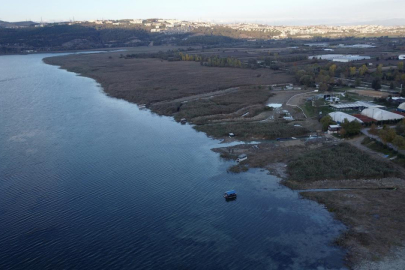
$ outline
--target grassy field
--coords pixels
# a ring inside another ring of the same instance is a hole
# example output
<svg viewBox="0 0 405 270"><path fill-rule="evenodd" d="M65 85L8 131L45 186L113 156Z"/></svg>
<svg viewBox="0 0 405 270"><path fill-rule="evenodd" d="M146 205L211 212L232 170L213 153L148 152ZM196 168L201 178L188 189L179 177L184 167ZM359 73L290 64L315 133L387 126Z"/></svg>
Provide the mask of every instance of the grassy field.
<svg viewBox="0 0 405 270"><path fill-rule="evenodd" d="M355 179L366 178L380 178L398 175L397 173L392 165L388 163L382 163L373 159L366 154L361 152L348 144L345 143L334 146L325 147L309 151L290 161L287 168L291 180L299 182L322 180L326 179L333 180Z"/></svg>
<svg viewBox="0 0 405 270"><path fill-rule="evenodd" d="M283 122L242 122L238 123L215 124L205 125L201 125L195 126L196 130L204 132L208 135L217 138L227 137L229 133L235 133L235 138L243 140L247 138L264 139L273 139L287 137L299 136L307 134L308 130L300 127L298 128Z"/></svg>
<svg viewBox="0 0 405 270"><path fill-rule="evenodd" d="M74 55L46 58L44 61L49 64L61 66L62 68L96 79L103 87L106 93L114 97L121 98L134 103L143 104L141 103L149 104L161 101L171 100L184 97L225 89L236 86L253 85L265 85L289 82L293 81L292 76L282 73L276 73L268 69L255 70L251 69L224 68L208 67L202 66L196 62L190 62L184 61L172 62L164 61L157 59L130 59L120 58L120 52L113 53L91 54ZM162 50L167 50L167 48L162 48Z"/></svg>
<svg viewBox="0 0 405 270"><path fill-rule="evenodd" d="M392 161L404 167L405 167L405 159L402 155L398 155L398 153L391 149L374 140L367 137L363 140L362 144L374 151L384 154L384 155L388 155L388 158L394 158Z"/></svg>
<svg viewBox="0 0 405 270"><path fill-rule="evenodd" d="M209 116L212 120L212 116L219 115L218 117L222 119L227 118L226 114L232 114L243 108L247 108L240 113L232 116L239 117L247 112L250 113L244 117L246 118L250 118L267 109L268 109L265 105L265 101L274 94L270 91L266 89L253 87L241 87L238 91L223 95L191 101L186 103L178 103L180 102L158 104L151 107L152 110L161 114L168 115L174 115L176 120L180 120L181 118L185 118L191 122L200 124L205 123L204 116Z"/></svg>
<svg viewBox="0 0 405 270"><path fill-rule="evenodd" d="M311 101L307 101L307 103L306 101L303 107L302 107L306 115L311 118L312 117L317 117L319 114L319 112L322 112L323 117L324 116L333 111L329 106L324 106L316 107L312 106L312 102Z"/></svg>

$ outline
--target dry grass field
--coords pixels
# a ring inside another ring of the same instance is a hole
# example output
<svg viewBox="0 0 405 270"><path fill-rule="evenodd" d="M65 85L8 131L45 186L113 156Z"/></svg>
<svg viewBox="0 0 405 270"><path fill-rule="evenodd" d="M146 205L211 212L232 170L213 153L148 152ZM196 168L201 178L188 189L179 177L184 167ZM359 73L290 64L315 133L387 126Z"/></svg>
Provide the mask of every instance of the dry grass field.
<svg viewBox="0 0 405 270"><path fill-rule="evenodd" d="M253 70L249 69L207 67L203 66L196 62L170 62L157 59L128 59L120 58L121 51L116 53L88 54L81 54L48 58L44 60L47 64L57 65L63 68L95 79L102 84L106 93L111 96L124 99L131 102L140 104L144 103L148 104L163 101L171 100L197 94L206 93L236 86L257 85L265 85L290 82L294 79L287 74L277 73L268 69Z"/></svg>

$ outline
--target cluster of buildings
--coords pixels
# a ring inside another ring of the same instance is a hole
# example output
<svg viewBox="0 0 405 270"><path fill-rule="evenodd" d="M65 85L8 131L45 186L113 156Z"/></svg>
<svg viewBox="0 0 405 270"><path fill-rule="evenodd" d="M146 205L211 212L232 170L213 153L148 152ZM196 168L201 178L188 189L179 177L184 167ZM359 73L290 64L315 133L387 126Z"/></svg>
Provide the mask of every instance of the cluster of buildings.
<svg viewBox="0 0 405 270"><path fill-rule="evenodd" d="M360 101L355 102L343 104L331 104L330 106L337 110L328 114L332 119L332 120L338 124L329 126L328 133L332 134L335 133L339 133L341 128L340 124L346 120L350 122L356 121L362 124L381 123L388 123L395 122L401 120L405 118L405 103L401 103L398 107L396 111L391 112L383 109L385 107L383 106L372 103ZM360 113L353 114L349 114L341 111L342 110L360 111Z"/></svg>
<svg viewBox="0 0 405 270"><path fill-rule="evenodd" d="M226 24L198 21L187 21L172 19L134 19L132 20L99 20L83 21L63 22L63 24L72 24L93 23L99 25L107 24L114 25L126 25L137 24L149 27L151 32L163 32L172 33L190 31L194 28L203 27L213 27L218 26L227 27L235 30L247 32L256 32L271 33L272 39L280 39L292 37L295 38L311 38L315 36L343 37L346 36L362 36L370 34L383 36L388 34L393 35L405 35L405 26L389 26L369 25L347 26L328 26L324 25L304 26L274 26L265 24L249 23L238 23Z"/></svg>
<svg viewBox="0 0 405 270"><path fill-rule="evenodd" d="M321 55L309 56L308 59L328 60L336 62L346 62L344 63L355 61L364 60L368 60L372 58L370 56L358 55L353 55L333 54L324 54L326 55Z"/></svg>
<svg viewBox="0 0 405 270"><path fill-rule="evenodd" d="M272 38L277 39L290 37L301 38L311 38L315 36L323 36L338 37L358 35L360 36L370 34L382 33L380 35L386 35L387 33L396 34L405 34L405 27L391 26L368 25L348 26L327 26L323 25L311 26L273 26L260 24L248 23L237 23L226 25L230 28L243 31L252 31L273 32L278 33Z"/></svg>

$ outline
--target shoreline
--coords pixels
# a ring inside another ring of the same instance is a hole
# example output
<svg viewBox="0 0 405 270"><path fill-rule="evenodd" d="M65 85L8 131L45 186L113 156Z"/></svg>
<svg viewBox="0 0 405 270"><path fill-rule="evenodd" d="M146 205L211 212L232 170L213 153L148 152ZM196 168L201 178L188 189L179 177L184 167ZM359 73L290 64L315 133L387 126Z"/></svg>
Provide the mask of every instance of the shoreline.
<svg viewBox="0 0 405 270"><path fill-rule="evenodd" d="M353 234L353 228L357 226L344 213L333 211L334 208L342 208L347 209L348 205L343 205L339 204L340 194L345 194L351 196L349 193L359 193L363 196L365 184L378 190L380 187L384 192L387 187L391 188L395 185L395 187L402 186L403 179L390 179L382 180L380 179L359 181L357 180L347 180L340 182L333 180L327 180L298 184L288 180L285 169L288 159L296 154L290 154L299 148L298 154L306 149L305 143L301 145L300 141L286 142L286 149L281 150L287 154L283 157L285 161L278 159L271 163L275 167L269 166L269 160L261 161L259 157L257 163L253 165L249 164L247 169L252 168L260 168L265 169L272 173L274 173L284 179L279 183L288 187L293 190L300 190L300 195L307 199L313 200L325 206L332 214L334 218L342 222L350 229L335 241L336 244L347 249L348 253L347 261L350 268L359 269L374 259L363 257L369 251L362 250L356 241L360 234ZM122 96L111 94L110 90L111 84L101 77L95 75L91 76L85 72L80 72L80 68L70 68L62 65L58 65L50 59L55 57L43 58L44 63L57 66L70 72L73 72L81 76L92 78L101 85L104 93L108 96L122 99L140 106L135 100L129 100ZM343 190L330 192L321 192L301 191L304 189L335 188L352 188L357 186L359 190ZM239 145L228 147L224 147L225 151L234 148L242 147L242 149L250 148L253 146L244 144L241 140ZM210 149L218 153L224 158L235 159L234 155L226 157L222 156L221 152L216 149ZM334 193L336 198L331 199L330 193ZM356 203L354 199L351 206L355 208ZM151 111L159 115L166 115L152 110ZM275 157L273 146L271 156ZM365 236L361 234L360 238ZM216 139L221 138L214 136ZM312 149L310 145L308 149ZM284 143L278 143L279 145ZM360 239L360 242L364 240Z"/></svg>

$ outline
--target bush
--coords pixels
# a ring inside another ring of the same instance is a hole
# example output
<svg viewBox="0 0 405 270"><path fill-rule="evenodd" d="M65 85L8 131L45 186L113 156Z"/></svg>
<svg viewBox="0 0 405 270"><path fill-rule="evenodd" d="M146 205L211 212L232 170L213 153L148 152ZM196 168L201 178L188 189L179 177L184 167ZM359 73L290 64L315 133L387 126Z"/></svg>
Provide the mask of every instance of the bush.
<svg viewBox="0 0 405 270"><path fill-rule="evenodd" d="M347 179L374 178L380 178L384 177L395 176L397 173L395 169L391 164L383 163L372 158L348 144L344 143L333 147L325 147L308 151L288 163L287 171L289 174L291 180L302 182L307 181L312 181L328 179L336 180Z"/></svg>
<svg viewBox="0 0 405 270"><path fill-rule="evenodd" d="M341 135L344 137L351 137L359 134L361 130L362 126L359 122L355 121L351 121L350 123L347 119L344 119L344 122L340 125L342 126L342 130Z"/></svg>

